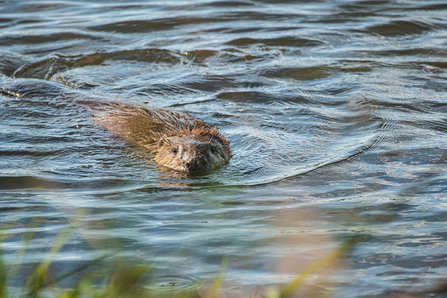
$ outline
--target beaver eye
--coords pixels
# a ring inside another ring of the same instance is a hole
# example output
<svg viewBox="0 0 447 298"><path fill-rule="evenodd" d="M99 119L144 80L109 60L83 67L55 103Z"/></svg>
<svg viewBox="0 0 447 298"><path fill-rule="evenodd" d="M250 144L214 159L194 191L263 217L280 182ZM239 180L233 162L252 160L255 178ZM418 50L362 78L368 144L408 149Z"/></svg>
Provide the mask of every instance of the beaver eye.
<svg viewBox="0 0 447 298"><path fill-rule="evenodd" d="M173 148L172 151L173 154L177 154L178 151L177 148Z"/></svg>
<svg viewBox="0 0 447 298"><path fill-rule="evenodd" d="M210 148L212 154L215 154L216 150L212 145Z"/></svg>

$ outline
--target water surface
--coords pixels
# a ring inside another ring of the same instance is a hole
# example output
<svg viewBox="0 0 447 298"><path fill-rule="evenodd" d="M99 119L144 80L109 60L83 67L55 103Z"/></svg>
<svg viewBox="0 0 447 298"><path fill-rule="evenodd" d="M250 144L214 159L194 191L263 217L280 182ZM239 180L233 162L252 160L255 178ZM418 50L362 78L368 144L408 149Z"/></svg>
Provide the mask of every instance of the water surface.
<svg viewBox="0 0 447 298"><path fill-rule="evenodd" d="M191 176L177 175L156 165L144 150L131 145L93 124L85 110L44 93L24 98L0 96L0 183L1 221L14 220L18 225L6 231L11 235L2 245L8 263L21 243L20 237L33 217L43 219L24 265L38 262L57 234L74 219L79 221L76 232L58 256L56 265L71 266L94 258L103 251L120 248L121 255L155 262L160 271L160 287L165 283L180 287L215 276L224 257L229 257L226 280L228 295L250 296L255 287L287 283L308 264L336 248L353 234L365 237L335 274L330 276L335 297L376 297L397 289L430 289L447 271L445 246L447 210L446 196L447 68L447 5L442 1L149 1L22 1L0 1L0 80L31 79L52 81L77 91L115 101L184 111L218 127L232 143L233 157L228 165L205 175Z"/></svg>

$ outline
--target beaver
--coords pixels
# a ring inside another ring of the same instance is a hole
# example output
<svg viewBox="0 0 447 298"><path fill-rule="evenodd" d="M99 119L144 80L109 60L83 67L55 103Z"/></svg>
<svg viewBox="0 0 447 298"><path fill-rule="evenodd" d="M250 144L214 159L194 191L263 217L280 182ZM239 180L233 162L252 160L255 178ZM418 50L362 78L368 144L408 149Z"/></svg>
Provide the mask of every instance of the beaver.
<svg viewBox="0 0 447 298"><path fill-rule="evenodd" d="M141 106L108 101L98 97L88 95L72 90L67 91L65 86L59 86L55 83L38 80L13 80L0 85L0 92L9 95L19 97L32 95L36 93L55 95L59 95L66 99L71 99L72 102L85 108L89 111L93 122L121 138L149 150L153 155L154 162L160 165L177 171L188 172L194 172L214 169L227 163L231 157L231 150L230 143L218 129L209 125L202 120L182 112L159 108L148 108Z"/></svg>

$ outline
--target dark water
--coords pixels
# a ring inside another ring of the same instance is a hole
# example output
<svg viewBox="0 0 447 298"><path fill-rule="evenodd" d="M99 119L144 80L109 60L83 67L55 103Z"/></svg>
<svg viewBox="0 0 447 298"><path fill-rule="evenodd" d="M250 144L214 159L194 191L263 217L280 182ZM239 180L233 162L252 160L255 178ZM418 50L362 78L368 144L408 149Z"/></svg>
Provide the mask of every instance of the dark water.
<svg viewBox="0 0 447 298"><path fill-rule="evenodd" d="M358 245L341 267L327 277L335 289L333 297L381 296L395 289L428 290L447 274L447 177L446 173L447 153L447 4L443 1L116 1L4 1L0 2L0 67L3 81L13 78L49 80L110 100L185 111L221 129L231 142L234 156L225 167L202 176L177 176L144 157L146 153L92 124L84 110L43 94L20 99L0 95L0 181L1 221L16 221L2 245L8 264L22 243L20 239L33 217L42 219L24 264L35 264L52 244L55 236L72 221L78 221L75 233L56 259L56 265L72 267L111 249L122 249L121 255L155 262L160 271L159 284L181 288L215 276L225 255L229 258L225 290L228 296L250 296L255 287L287 283L308 264L331 252L352 235L364 236L365 241Z"/></svg>

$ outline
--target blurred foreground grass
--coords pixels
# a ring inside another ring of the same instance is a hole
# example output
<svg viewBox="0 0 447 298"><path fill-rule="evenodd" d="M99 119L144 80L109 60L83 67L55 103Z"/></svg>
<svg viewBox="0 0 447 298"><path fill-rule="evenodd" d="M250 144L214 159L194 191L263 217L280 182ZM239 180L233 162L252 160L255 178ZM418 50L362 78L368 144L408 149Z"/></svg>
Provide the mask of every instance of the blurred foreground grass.
<svg viewBox="0 0 447 298"><path fill-rule="evenodd" d="M118 253L111 253L97 258L64 273L52 272L51 265L55 257L76 229L74 223L58 234L48 251L46 257L30 272L25 277L18 274L34 234L33 230L39 223L34 223L29 226L29 230L23 234L21 246L15 254L11 264L6 266L2 251L0 248L0 298L19 297L45 297L64 298L87 297L95 298L126 297L133 298L156 297L191 298L195 297L206 298L218 298L227 297L223 285L226 265L229 260L224 260L220 269L213 281L185 290L148 290L156 277L153 273L153 268L151 264L140 261L136 262L120 259ZM356 240L348 240L336 250L320 258L301 270L295 278L284 286L273 286L255 290L252 294L251 298L285 298L298 296L301 297L331 297L331 290L309 285L305 283L309 278L328 268L334 268L355 245ZM8 237L7 230L14 226L14 223L5 223L0 230L0 244ZM61 282L72 277L68 286L60 286Z"/></svg>

